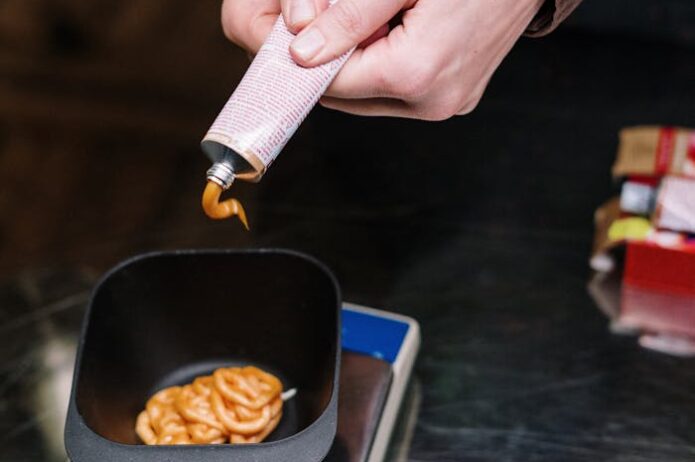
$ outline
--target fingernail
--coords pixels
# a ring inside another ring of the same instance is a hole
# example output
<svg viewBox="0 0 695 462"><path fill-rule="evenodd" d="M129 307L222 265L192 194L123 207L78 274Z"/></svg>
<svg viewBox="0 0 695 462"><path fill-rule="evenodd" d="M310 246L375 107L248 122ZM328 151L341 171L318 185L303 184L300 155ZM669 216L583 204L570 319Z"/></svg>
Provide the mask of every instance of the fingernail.
<svg viewBox="0 0 695 462"><path fill-rule="evenodd" d="M304 25L310 22L315 18L316 14L314 2L313 0L292 0L290 4L290 21L292 26L299 26Z"/></svg>
<svg viewBox="0 0 695 462"><path fill-rule="evenodd" d="M291 45L291 48L298 57L307 62L318 54L325 44L325 39L320 31L313 27L303 32L295 39Z"/></svg>

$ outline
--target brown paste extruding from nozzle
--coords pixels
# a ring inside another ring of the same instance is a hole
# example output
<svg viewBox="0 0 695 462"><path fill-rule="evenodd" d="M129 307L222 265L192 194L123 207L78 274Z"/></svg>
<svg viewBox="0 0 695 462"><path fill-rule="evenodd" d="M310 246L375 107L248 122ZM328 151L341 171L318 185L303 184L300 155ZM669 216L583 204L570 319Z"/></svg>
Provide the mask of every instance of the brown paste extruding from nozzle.
<svg viewBox="0 0 695 462"><path fill-rule="evenodd" d="M242 205L238 200L232 198L220 202L220 197L223 191L222 187L212 181L208 181L202 197L202 206L207 216L213 219L225 219L236 215L248 231L249 228L247 218Z"/></svg>

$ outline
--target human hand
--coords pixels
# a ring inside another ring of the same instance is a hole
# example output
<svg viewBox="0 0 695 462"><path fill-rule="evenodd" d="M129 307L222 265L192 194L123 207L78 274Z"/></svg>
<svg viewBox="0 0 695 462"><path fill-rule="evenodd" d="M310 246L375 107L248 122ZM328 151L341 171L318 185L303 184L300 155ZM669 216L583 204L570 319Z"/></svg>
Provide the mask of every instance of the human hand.
<svg viewBox="0 0 695 462"><path fill-rule="evenodd" d="M360 44L320 101L324 106L354 114L408 117L427 120L444 120L454 115L468 113L476 107L492 75L542 5L545 0L341 0L329 9L326 0L260 0L252 3L247 0L225 0L223 7L223 24L225 32L230 39L252 52L257 51L272 28L275 18L282 12L291 31L299 33L289 49L298 65L310 67L322 64L336 58L356 45ZM392 29L387 24L400 13L400 20Z"/></svg>

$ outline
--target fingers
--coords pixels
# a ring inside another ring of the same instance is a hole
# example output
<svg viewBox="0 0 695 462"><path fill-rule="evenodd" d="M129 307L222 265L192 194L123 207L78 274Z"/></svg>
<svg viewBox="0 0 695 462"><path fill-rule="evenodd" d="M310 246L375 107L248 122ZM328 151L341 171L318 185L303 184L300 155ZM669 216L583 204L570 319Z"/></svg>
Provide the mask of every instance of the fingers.
<svg viewBox="0 0 695 462"><path fill-rule="evenodd" d="M328 97L323 97L320 101L321 105L327 108L362 116L375 116L398 117L430 121L443 121L455 116L459 112L468 114L474 107L455 105L449 102L411 103L396 99L386 98L373 98L350 100Z"/></svg>
<svg viewBox="0 0 695 462"><path fill-rule="evenodd" d="M255 54L259 49L272 29L280 10L279 0L258 0L251 2L247 0L224 0L222 7L222 24L223 30L228 39L250 52Z"/></svg>
<svg viewBox="0 0 695 462"><path fill-rule="evenodd" d="M315 19L318 15L328 8L328 0L281 0L282 11L285 23L287 27L292 33L296 34Z"/></svg>
<svg viewBox="0 0 695 462"><path fill-rule="evenodd" d="M384 98L375 98L355 100L347 100L338 98L324 97L320 101L321 105L327 108L356 115L365 116L377 116L406 117L411 118L413 117L411 108L404 102L399 100Z"/></svg>
<svg viewBox="0 0 695 462"><path fill-rule="evenodd" d="M356 50L338 74L325 93L325 96L349 99L384 97L392 97L396 96L386 84L382 76L391 70L385 68L385 63L380 63L378 59L387 55L386 46L383 42L373 43L369 48Z"/></svg>
<svg viewBox="0 0 695 462"><path fill-rule="evenodd" d="M330 108L361 115L409 117L426 120L444 120L460 113L467 113L476 108L491 74L471 72L471 79L462 70L470 68L468 59L459 50L460 45L456 42L449 48L444 47L446 35L452 35L441 27L433 29L431 21L423 21L434 8L438 10L434 16L440 18L452 14L437 2L431 3L420 2L403 14L403 22L383 37L366 48L356 50L328 89L322 104ZM432 45L439 44L442 48Z"/></svg>
<svg viewBox="0 0 695 462"><path fill-rule="evenodd" d="M331 61L365 40L414 0L340 0L318 16L314 22L303 30L291 44L290 51L294 60L299 64L306 67L311 67Z"/></svg>
<svg viewBox="0 0 695 462"><path fill-rule="evenodd" d="M419 45L419 37L409 32L402 26L398 26L385 37L362 50L358 49L347 62L326 93L327 96L350 99L363 98L392 98L412 102L422 99L431 89L440 69L435 53Z"/></svg>
<svg viewBox="0 0 695 462"><path fill-rule="evenodd" d="M328 96L351 98L359 98L387 96L386 91L376 84L379 80L379 75L383 74L383 70L376 59L382 54L381 48L387 47L386 43L376 44L380 40L385 38L389 33L389 25L385 24L360 44L331 85L324 94ZM364 50L369 47L369 51Z"/></svg>

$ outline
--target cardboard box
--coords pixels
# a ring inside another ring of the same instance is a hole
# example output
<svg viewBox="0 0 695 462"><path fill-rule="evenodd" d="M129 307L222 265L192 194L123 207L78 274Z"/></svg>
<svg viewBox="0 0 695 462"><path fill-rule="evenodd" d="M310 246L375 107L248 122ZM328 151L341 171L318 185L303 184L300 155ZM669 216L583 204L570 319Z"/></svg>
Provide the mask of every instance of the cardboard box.
<svg viewBox="0 0 695 462"><path fill-rule="evenodd" d="M640 242L632 241L627 243L627 248L623 280L625 284L641 288L687 295L695 295L695 244L685 243L671 248L662 246L654 242Z"/></svg>

